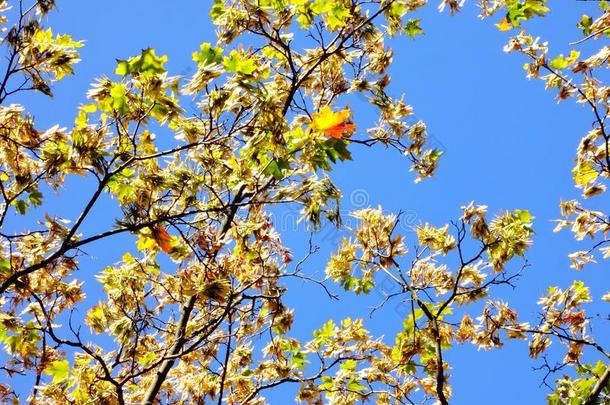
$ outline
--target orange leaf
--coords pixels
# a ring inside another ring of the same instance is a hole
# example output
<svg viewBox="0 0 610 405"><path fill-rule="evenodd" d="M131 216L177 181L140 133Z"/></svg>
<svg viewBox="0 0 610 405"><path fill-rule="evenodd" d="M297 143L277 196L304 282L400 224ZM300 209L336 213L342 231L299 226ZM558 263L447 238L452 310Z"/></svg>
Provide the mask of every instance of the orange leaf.
<svg viewBox="0 0 610 405"><path fill-rule="evenodd" d="M320 111L312 116L312 129L322 132L326 135L335 138L343 138L344 133L350 133L354 132L356 128L354 124L348 122L349 117L351 112L348 108L338 112L333 112L328 105L323 107Z"/></svg>
<svg viewBox="0 0 610 405"><path fill-rule="evenodd" d="M343 133L347 132L351 133L355 131L355 125L350 123L344 124L346 123L344 123L328 129L323 132L328 136L336 138L343 138Z"/></svg>
<svg viewBox="0 0 610 405"><path fill-rule="evenodd" d="M167 254L172 248L171 241L172 238L164 227L158 226L153 228L153 235L154 239L160 248Z"/></svg>

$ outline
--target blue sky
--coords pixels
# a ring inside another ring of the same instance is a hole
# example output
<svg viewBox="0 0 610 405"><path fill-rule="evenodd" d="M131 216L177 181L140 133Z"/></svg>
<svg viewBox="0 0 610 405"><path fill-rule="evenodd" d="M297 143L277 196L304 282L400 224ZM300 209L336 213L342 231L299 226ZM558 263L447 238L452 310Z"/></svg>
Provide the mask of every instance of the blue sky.
<svg viewBox="0 0 610 405"><path fill-rule="evenodd" d="M586 281L597 299L604 293L606 263L590 266L580 274L570 269L567 254L580 248L568 232L553 234L553 219L559 218L558 201L578 197L578 191L572 185L571 170L578 140L591 127L591 114L585 107L568 101L559 105L540 81L526 81L522 66L524 58L501 51L508 36L493 27L492 21L480 21L475 4L469 1L461 15L438 14L434 1L419 14L426 34L413 41L404 36L391 42L395 52L390 90L396 95L406 92L406 101L414 107L416 116L426 121L430 132L445 151L437 177L415 185L406 160L398 154L379 148L371 150L352 146L354 160L337 166L331 176L344 192L343 211L363 207L359 197L372 206L382 205L387 212L405 211L410 223L430 222L439 225L460 216L459 207L472 201L490 206L490 212L516 208L529 209L535 217L535 243L528 256L531 265L519 281L517 289L496 289L495 296L507 301L519 311L524 320L535 320L537 299L549 285L567 286L575 277ZM144 0L93 2L72 0L60 2L59 10L49 17L54 30L87 40L75 75L57 84L53 101L34 94L19 98L34 114L40 129L54 125L70 126L91 82L100 75L113 73L116 58L124 59L149 46L170 57L167 66L172 76L192 72L191 54L202 43L216 40L208 16L208 2L187 0L179 2ZM547 391L538 387L544 375L531 369L540 363L530 360L526 343L513 341L500 351L484 352L465 345L449 352L455 404L534 404L544 402ZM368 308L381 300L376 292L365 298L342 293L340 302L328 300L317 286L292 284L286 300L296 310L295 334L304 339L330 317L337 320L347 316L364 317L373 334L392 338L403 321L391 305L368 320ZM548 17L528 25L532 32L551 42L551 55L569 52L569 42L581 38L575 25L581 14L593 11L595 4L566 0L551 3L552 12ZM100 300L100 291L91 276L121 257L120 238L88 248L93 258L82 263L89 303ZM92 185L75 178L68 183L65 193L51 200L50 213L74 218ZM308 274L323 276L324 266L340 237L326 227L316 238L321 252L304 266ZM104 200L84 230L88 233L103 229L116 214L116 202ZM287 226L281 230L286 244L299 258L309 237L302 227ZM375 117L370 110L357 115L359 128L374 124ZM284 390L268 397L273 405L293 402ZM276 212L276 221L286 224L291 212ZM22 226L23 218L14 217L14 226ZM602 198L591 205L600 206L605 202ZM408 235L410 247L414 242L413 235Z"/></svg>

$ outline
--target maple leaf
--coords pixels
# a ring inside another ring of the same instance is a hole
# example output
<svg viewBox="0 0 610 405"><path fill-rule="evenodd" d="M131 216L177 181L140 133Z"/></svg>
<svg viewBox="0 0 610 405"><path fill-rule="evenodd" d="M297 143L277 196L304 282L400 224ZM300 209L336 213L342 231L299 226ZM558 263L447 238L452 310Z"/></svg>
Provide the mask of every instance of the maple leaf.
<svg viewBox="0 0 610 405"><path fill-rule="evenodd" d="M66 380L69 376L70 364L68 360L57 360L59 361L54 361L48 365L45 369L45 373L53 376L53 383L55 383Z"/></svg>
<svg viewBox="0 0 610 405"><path fill-rule="evenodd" d="M170 251L172 247L171 242L171 237L165 228L160 226L158 226L153 228L153 237L155 241L162 250L166 253Z"/></svg>
<svg viewBox="0 0 610 405"><path fill-rule="evenodd" d="M313 114L312 121L312 129L322 132L326 135L335 138L343 138L343 133L353 133L356 128L354 124L347 122L351 113L348 108L338 112L333 112L329 106L325 106L317 113Z"/></svg>

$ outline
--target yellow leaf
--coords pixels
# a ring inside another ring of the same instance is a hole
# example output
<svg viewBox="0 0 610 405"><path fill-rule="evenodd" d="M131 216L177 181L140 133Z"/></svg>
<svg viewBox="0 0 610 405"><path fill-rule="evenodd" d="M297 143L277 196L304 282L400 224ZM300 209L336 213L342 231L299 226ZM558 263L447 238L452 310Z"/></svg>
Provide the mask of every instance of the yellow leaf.
<svg viewBox="0 0 610 405"><path fill-rule="evenodd" d="M146 352L143 356L138 359L138 362L143 365L146 366L153 363L157 358L156 354L154 352L150 351Z"/></svg>
<svg viewBox="0 0 610 405"><path fill-rule="evenodd" d="M137 243L137 249L141 251L146 250L152 250L156 248L157 244L156 240L152 238L145 235L142 235L138 238Z"/></svg>
<svg viewBox="0 0 610 405"><path fill-rule="evenodd" d="M572 169L573 177L574 181L577 186L585 186L594 181L599 175L594 166L590 162L586 161L579 161L577 165Z"/></svg>
<svg viewBox="0 0 610 405"><path fill-rule="evenodd" d="M97 105L94 103L90 103L92 104L81 105L79 109L87 113L92 113L96 112L97 108Z"/></svg>
<svg viewBox="0 0 610 405"><path fill-rule="evenodd" d="M510 24L506 18L504 18L497 24L494 25L501 31L508 31L513 28L512 24Z"/></svg>

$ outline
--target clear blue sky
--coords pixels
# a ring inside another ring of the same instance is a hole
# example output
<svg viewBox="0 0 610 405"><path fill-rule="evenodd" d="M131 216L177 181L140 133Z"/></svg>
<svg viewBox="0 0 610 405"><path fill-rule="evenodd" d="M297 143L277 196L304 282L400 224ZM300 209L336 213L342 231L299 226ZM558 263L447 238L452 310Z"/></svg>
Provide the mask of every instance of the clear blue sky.
<svg viewBox="0 0 610 405"><path fill-rule="evenodd" d="M536 301L548 285L567 286L574 277L587 281L597 299L604 293L607 263L591 266L580 274L570 269L566 254L580 248L568 232L554 235L552 219L559 218L558 201L579 196L571 181L571 168L579 138L590 128L591 116L585 107L569 102L558 104L541 82L525 80L522 57L502 52L507 35L476 16L478 10L471 0L459 16L437 13L435 0L419 16L426 34L413 41L406 37L392 41L395 52L391 90L396 94L406 92L406 101L414 107L416 116L427 122L429 130L446 151L436 178L415 185L406 160L394 152L353 148L354 161L338 166L331 176L345 192L344 210L362 206L349 198L354 190L373 206L381 204L387 211L405 210L413 222L427 221L440 225L459 216L459 207L473 200L490 206L490 213L505 209L528 208L535 216L535 243L528 257L531 264L515 289L497 289L495 295L509 302L525 319L535 320ZM192 70L191 53L202 43L216 40L208 16L209 1L175 1L142 0L93 2L72 0L59 2L60 11L49 18L53 29L87 41L75 75L56 85L54 101L35 95L19 99L33 112L41 129L55 124L70 127L79 103L85 103L85 93L96 76L113 73L116 58L126 58L149 46L157 49L157 54L168 54L170 74L186 74ZM512 342L501 351L483 352L469 346L457 347L447 355L451 370L455 404L543 404L547 390L538 387L543 375L531 369L540 363L529 360L525 342ZM287 302L296 309L295 335L304 339L330 317L337 320L347 316L368 318L368 307L380 301L380 296L358 297L343 293L340 302L329 301L318 287L297 285L288 291ZM551 42L551 54L565 53L570 42L580 37L575 25L581 14L595 8L595 4L566 0L551 3L551 16L529 25L534 33ZM120 238L88 248L94 259L85 261L80 270L85 276L89 304L101 299L99 289L91 276L121 257ZM53 215L76 215L90 186L74 179L66 186L67 193L55 199L49 209ZM392 338L403 320L390 306L366 321L373 334ZM322 251L305 266L308 273L323 276L324 265L339 238L326 228L317 237ZM84 229L86 233L104 229L116 214L115 202L105 201ZM283 229L284 241L300 257L308 237L301 227ZM293 403L284 391L268 396L272 404ZM357 123L361 129L374 123L374 115L359 114ZM17 226L23 218L13 218ZM410 234L409 246L415 241Z"/></svg>

